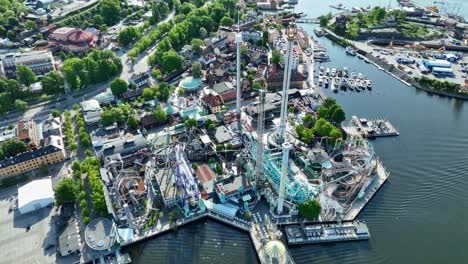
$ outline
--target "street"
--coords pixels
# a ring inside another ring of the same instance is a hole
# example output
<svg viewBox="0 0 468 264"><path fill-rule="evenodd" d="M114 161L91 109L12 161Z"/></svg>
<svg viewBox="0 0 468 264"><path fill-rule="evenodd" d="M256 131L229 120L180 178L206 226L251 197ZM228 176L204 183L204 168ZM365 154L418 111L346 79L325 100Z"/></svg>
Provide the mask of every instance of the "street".
<svg viewBox="0 0 468 264"><path fill-rule="evenodd" d="M109 87L112 80L109 81L93 85L87 88L88 92L83 96L75 98L71 95L63 96L67 99L63 102L58 103L54 105L48 105L32 108L22 113L13 113L3 116L0 122L0 127L7 126L10 124L15 123L21 119L34 119L36 123L40 123L48 117L52 109L56 109L62 112L67 109L71 109L74 104L78 104L82 101L87 100L104 91ZM149 69L147 61L150 54L146 51L139 55L134 63L131 63L127 55L128 50L115 52L117 56L121 58L122 64L122 71L119 77L124 80L128 81L133 73L138 73L146 71ZM163 23L173 19L175 13L173 10L166 18L158 23ZM159 44L157 42L147 50L150 50ZM147 30L145 36L151 31Z"/></svg>

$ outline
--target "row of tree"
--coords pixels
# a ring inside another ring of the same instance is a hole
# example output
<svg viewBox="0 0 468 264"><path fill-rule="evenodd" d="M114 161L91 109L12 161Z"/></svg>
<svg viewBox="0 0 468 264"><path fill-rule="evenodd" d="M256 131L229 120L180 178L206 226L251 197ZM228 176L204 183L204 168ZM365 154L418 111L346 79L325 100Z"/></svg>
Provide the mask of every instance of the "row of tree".
<svg viewBox="0 0 468 264"><path fill-rule="evenodd" d="M77 112L76 115L76 123L78 127L79 134L79 138L80 142L83 147L87 147L91 146L91 139L89 134L86 130L85 125L85 121L82 113L81 112Z"/></svg>
<svg viewBox="0 0 468 264"><path fill-rule="evenodd" d="M86 87L91 84L94 84L109 80L112 77L121 71L122 65L120 58L115 55L112 51L106 50L93 50L92 52L86 55L83 59L75 58L68 59L64 61L62 69L65 79L72 89L80 89Z"/></svg>
<svg viewBox="0 0 468 264"><path fill-rule="evenodd" d="M72 151L76 150L78 147L77 143L75 139L75 135L73 129L71 114L72 113L68 110L65 110L64 113L64 133L66 140L66 144L69 150Z"/></svg>

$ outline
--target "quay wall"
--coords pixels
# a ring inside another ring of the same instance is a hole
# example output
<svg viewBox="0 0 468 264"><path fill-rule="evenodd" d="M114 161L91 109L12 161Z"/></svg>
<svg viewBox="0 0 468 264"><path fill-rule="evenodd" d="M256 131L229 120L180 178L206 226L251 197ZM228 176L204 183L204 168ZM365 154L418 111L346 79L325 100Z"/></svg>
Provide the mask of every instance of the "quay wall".
<svg viewBox="0 0 468 264"><path fill-rule="evenodd" d="M464 100L468 100L468 96L459 94L455 94L443 91L438 91L422 85L413 78L402 71L393 65L380 59L373 56L365 51L358 48L353 45L352 46L356 49L358 53L364 56L372 62L372 64L382 67L384 71L391 75L402 82L409 86L413 86L418 89L423 90L431 94L459 99ZM325 28L326 33L325 35L326 37L344 47L348 45L347 41L329 30Z"/></svg>

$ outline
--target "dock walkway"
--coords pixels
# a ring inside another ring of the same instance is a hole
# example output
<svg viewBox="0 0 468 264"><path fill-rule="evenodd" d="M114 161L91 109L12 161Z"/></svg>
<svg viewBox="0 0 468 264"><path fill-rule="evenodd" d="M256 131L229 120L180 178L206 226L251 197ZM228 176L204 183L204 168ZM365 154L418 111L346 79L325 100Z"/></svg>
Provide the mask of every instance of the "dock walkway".
<svg viewBox="0 0 468 264"><path fill-rule="evenodd" d="M349 135L360 135L365 138L386 137L397 136L400 134L393 125L387 120L383 118L373 118L369 119L363 118L358 119L355 115L352 119L346 120L342 123L342 127L345 132Z"/></svg>
<svg viewBox="0 0 468 264"><path fill-rule="evenodd" d="M328 224L328 223L300 226L290 226L286 227L286 236L290 245L311 244L337 242L350 241L367 240L371 237L367 225L362 221L358 221L339 223Z"/></svg>

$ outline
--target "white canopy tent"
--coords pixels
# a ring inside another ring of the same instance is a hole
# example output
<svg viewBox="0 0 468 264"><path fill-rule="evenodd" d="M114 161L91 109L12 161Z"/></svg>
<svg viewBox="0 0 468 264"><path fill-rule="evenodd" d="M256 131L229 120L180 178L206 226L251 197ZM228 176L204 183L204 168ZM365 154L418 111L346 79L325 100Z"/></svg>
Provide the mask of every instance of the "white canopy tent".
<svg viewBox="0 0 468 264"><path fill-rule="evenodd" d="M52 182L50 177L42 179L33 181L23 186L18 189L18 209L22 215L23 214L46 207L54 202L54 192L52 186Z"/></svg>

